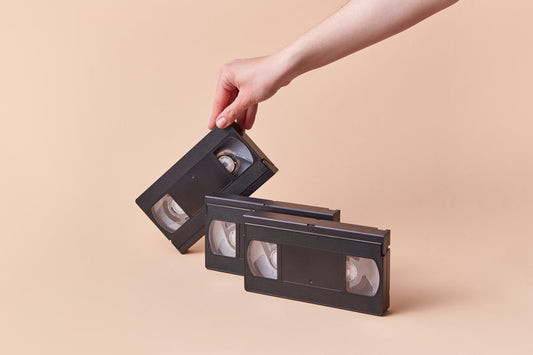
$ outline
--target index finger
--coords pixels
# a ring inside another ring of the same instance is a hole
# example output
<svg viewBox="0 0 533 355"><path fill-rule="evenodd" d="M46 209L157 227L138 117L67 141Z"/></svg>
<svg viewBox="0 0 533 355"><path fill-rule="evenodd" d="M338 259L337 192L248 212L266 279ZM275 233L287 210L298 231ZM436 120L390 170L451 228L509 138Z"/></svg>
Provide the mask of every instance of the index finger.
<svg viewBox="0 0 533 355"><path fill-rule="evenodd" d="M215 97L213 107L212 114L209 120L208 126L209 130L214 128L216 124L216 119L219 114L229 105L232 97L233 92L237 88L231 84L227 79L224 74L220 74L215 94Z"/></svg>

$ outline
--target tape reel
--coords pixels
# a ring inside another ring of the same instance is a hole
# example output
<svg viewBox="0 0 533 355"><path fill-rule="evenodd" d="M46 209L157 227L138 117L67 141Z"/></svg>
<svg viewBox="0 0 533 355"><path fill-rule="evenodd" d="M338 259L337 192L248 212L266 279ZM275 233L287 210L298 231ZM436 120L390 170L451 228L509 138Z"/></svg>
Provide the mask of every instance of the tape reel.
<svg viewBox="0 0 533 355"><path fill-rule="evenodd" d="M165 194L158 202L156 202L152 208L152 214L156 220L159 225L169 232L172 233L179 229L183 224L189 220L189 217L179 205L169 194Z"/></svg>
<svg viewBox="0 0 533 355"><path fill-rule="evenodd" d="M376 294L379 287L380 279L379 271L375 261L372 259L350 256L346 256L346 292L367 296L373 296Z"/></svg>
<svg viewBox="0 0 533 355"><path fill-rule="evenodd" d="M249 167L253 164L253 157L249 149L241 142L233 138L229 138L226 142L223 143L215 153L218 160L226 169L230 173L237 176L241 174Z"/></svg>
<svg viewBox="0 0 533 355"><path fill-rule="evenodd" d="M253 240L250 243L248 248L247 259L248 264L253 275L256 276L272 279L277 279L277 244Z"/></svg>
<svg viewBox="0 0 533 355"><path fill-rule="evenodd" d="M230 257L236 257L236 237L237 231L236 224L234 223L217 220L212 220L209 226L208 235L209 233L209 245L211 250L213 254L225 256Z"/></svg>

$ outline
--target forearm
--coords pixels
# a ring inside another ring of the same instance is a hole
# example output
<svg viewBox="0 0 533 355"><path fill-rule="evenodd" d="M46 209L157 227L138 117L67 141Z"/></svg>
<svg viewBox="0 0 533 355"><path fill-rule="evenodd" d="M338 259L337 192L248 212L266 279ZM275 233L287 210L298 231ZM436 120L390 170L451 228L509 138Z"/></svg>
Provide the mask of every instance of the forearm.
<svg viewBox="0 0 533 355"><path fill-rule="evenodd" d="M250 129L254 122L257 110L257 104L269 98L293 79L304 72L321 67L395 34L413 25L452 4L458 0L351 0L345 6L294 42L274 55L262 57L237 60L227 64L221 69L212 113L208 125L211 130L216 126L223 129L235 121L243 128Z"/></svg>
<svg viewBox="0 0 533 355"><path fill-rule="evenodd" d="M424 19L458 1L456 0L352 0L331 16L275 55L283 70L281 81L287 83L300 74L321 67L407 29Z"/></svg>

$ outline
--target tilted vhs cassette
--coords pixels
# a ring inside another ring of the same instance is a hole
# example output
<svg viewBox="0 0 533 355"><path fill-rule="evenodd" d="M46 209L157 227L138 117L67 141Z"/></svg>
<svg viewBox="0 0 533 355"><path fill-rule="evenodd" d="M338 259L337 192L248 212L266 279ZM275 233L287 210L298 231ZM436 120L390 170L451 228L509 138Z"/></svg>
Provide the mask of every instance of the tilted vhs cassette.
<svg viewBox="0 0 533 355"><path fill-rule="evenodd" d="M205 195L217 192L222 192L247 196L252 193L277 172L277 168L256 145L237 125L233 125L223 130L215 128L209 133L143 193L137 198L136 202L139 206L181 253L185 253L194 243L204 235L205 227L205 212L204 201Z"/></svg>
<svg viewBox="0 0 533 355"><path fill-rule="evenodd" d="M222 193L205 196L207 219L206 223L205 244L205 264L208 269L243 275L244 271L244 214L253 211L266 211L306 217L336 221L340 220L340 210L333 210L325 208L254 198L236 195L230 195Z"/></svg>
<svg viewBox="0 0 533 355"><path fill-rule="evenodd" d="M244 214L245 226L244 230L245 258L245 290L250 291L382 316L389 307L390 231L356 225L260 211Z"/></svg>

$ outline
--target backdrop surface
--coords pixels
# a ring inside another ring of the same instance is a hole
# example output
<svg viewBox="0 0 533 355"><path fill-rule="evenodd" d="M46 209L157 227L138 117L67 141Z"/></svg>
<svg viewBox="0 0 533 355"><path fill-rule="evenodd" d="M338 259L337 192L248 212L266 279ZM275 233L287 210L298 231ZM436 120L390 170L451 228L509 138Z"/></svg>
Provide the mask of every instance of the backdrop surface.
<svg viewBox="0 0 533 355"><path fill-rule="evenodd" d="M204 269L203 240L188 255L180 255L134 203L134 199L205 134L219 67L234 58L264 55L276 51L342 5L343 1L171 1L167 0L45 1L0 1L0 192L2 196L0 234L0 354L215 354L330 353L532 353L533 299L532 234L530 224L533 214L533 110L531 105L533 49L530 1L462 1L408 31L329 66L298 78L261 106L251 136L281 170L253 196L342 209L342 221L392 229L391 309L386 317L377 317L244 292L242 278Z"/></svg>

